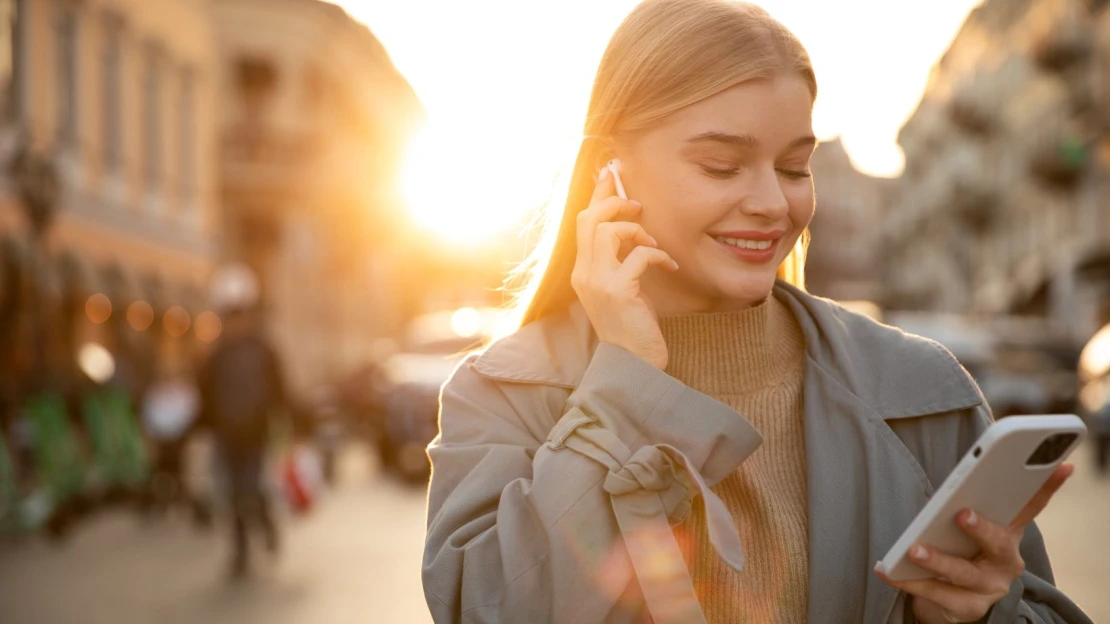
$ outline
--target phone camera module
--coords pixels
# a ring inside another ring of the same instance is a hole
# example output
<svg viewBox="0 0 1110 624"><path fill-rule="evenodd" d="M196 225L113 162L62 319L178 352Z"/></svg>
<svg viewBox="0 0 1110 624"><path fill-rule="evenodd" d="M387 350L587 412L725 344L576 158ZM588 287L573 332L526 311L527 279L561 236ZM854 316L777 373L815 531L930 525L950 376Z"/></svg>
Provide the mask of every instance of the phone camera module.
<svg viewBox="0 0 1110 624"><path fill-rule="evenodd" d="M1036 466L1051 465L1058 461L1072 444L1079 435L1075 433L1058 433L1048 437L1042 441L1028 459L1025 465Z"/></svg>

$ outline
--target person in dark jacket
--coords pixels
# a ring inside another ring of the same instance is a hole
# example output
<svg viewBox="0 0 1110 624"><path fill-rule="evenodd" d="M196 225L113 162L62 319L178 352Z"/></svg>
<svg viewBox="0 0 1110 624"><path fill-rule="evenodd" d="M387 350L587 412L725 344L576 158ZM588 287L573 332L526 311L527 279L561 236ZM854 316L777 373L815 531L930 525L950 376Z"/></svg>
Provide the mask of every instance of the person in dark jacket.
<svg viewBox="0 0 1110 624"><path fill-rule="evenodd" d="M261 528L267 550L277 552L279 544L278 530L264 490L264 473L271 421L277 411L286 405L286 396L278 355L261 329L257 307L258 283L248 268L236 265L220 271L214 280L213 301L220 311L223 327L221 337L198 375L201 410L200 425L212 430L227 477L232 516L233 538L232 577L241 577L247 573L249 562L248 529L254 526Z"/></svg>

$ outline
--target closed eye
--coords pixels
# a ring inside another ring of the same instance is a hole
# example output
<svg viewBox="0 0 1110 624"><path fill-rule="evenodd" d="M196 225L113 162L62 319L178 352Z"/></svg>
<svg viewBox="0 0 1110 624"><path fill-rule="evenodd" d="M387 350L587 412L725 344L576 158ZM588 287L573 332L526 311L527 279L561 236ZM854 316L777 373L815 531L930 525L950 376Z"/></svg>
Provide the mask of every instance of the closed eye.
<svg viewBox="0 0 1110 624"><path fill-rule="evenodd" d="M740 168L739 167L719 168L702 165L701 168L709 176L717 178L727 178L735 176L739 172Z"/></svg>
<svg viewBox="0 0 1110 624"><path fill-rule="evenodd" d="M812 176L811 172L807 170L780 169L776 171L788 178L794 180L804 179Z"/></svg>
<svg viewBox="0 0 1110 624"><path fill-rule="evenodd" d="M702 170L708 175L715 178L727 178L735 176L740 171L740 167L724 168L717 168L702 165ZM811 177L813 173L804 169L791 169L779 168L775 170L790 180L798 180Z"/></svg>

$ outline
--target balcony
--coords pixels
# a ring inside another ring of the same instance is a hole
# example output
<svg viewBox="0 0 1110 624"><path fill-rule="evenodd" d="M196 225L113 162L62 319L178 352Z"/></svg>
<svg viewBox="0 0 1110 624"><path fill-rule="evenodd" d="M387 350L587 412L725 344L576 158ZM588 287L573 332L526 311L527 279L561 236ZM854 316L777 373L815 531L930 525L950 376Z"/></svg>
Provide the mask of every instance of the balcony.
<svg viewBox="0 0 1110 624"><path fill-rule="evenodd" d="M1075 137L1066 137L1062 139L1044 142L1035 148L1030 163L1030 170L1040 181L1051 187L1070 191L1079 183L1090 162L1090 157L1086 143Z"/></svg>
<svg viewBox="0 0 1110 624"><path fill-rule="evenodd" d="M1033 47L1033 57L1038 66L1047 71L1054 72L1062 72L1084 61L1090 56L1093 49L1093 41L1089 29L1082 28L1077 25L1061 25L1052 32L1046 35Z"/></svg>
<svg viewBox="0 0 1110 624"><path fill-rule="evenodd" d="M987 135L997 128L999 120L996 110L986 92L985 84L990 84L986 77L980 76L958 88L949 105L948 113L953 125L972 135Z"/></svg>
<svg viewBox="0 0 1110 624"><path fill-rule="evenodd" d="M970 230L977 234L989 231L997 222L1000 216L1000 204L997 194L982 181L973 181L966 179L957 179L954 183L952 193L952 207Z"/></svg>
<svg viewBox="0 0 1110 624"><path fill-rule="evenodd" d="M950 110L950 115L953 123L958 127L971 134L978 135L988 135L995 126L993 114L987 109L965 101L953 101Z"/></svg>

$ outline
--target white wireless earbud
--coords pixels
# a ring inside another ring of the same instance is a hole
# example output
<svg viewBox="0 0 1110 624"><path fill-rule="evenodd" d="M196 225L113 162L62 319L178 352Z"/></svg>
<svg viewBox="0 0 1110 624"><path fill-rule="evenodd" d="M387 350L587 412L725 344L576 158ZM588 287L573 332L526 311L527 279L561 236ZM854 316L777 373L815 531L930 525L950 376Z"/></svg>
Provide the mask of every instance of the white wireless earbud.
<svg viewBox="0 0 1110 624"><path fill-rule="evenodd" d="M613 177L615 188L618 196L623 199L628 199L621 179L619 174L620 162L618 159L611 159L606 165Z"/></svg>

